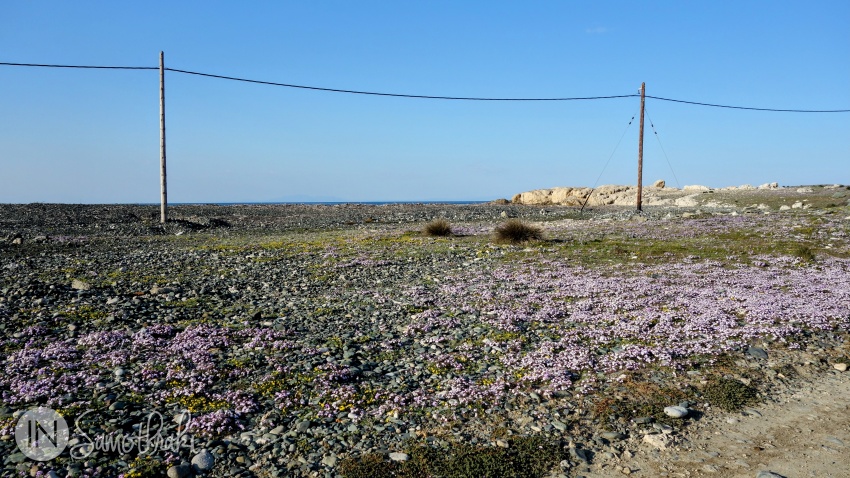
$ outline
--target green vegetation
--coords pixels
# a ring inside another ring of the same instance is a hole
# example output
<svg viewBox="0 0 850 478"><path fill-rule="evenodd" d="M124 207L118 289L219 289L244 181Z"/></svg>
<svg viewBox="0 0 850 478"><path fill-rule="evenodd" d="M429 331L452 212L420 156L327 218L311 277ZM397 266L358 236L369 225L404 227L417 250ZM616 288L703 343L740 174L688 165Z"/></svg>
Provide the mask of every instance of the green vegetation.
<svg viewBox="0 0 850 478"><path fill-rule="evenodd" d="M382 455L368 454L358 460L348 459L341 462L341 472L345 478L382 478L386 477L421 478L436 476L444 478L532 478L541 477L559 462L568 458L568 454L559 442L536 436L517 437L508 441L508 448L472 445L456 443L448 451L424 445L418 445L409 450L409 460L401 462L388 462Z"/></svg>
<svg viewBox="0 0 850 478"><path fill-rule="evenodd" d="M735 379L719 378L710 381L704 388L703 393L708 402L715 406L727 411L736 411L750 404L754 403L757 399L757 390Z"/></svg>

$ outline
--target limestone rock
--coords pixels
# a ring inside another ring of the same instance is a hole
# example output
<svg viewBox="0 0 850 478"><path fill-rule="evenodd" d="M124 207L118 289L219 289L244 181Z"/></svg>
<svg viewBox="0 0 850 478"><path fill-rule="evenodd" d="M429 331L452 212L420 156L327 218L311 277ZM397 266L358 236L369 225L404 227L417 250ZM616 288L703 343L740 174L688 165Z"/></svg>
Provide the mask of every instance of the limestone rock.
<svg viewBox="0 0 850 478"><path fill-rule="evenodd" d="M653 447L660 450L665 450L670 443L670 439L668 435L660 434L648 434L643 437L643 441Z"/></svg>
<svg viewBox="0 0 850 478"><path fill-rule="evenodd" d="M73 289L78 290L83 290L83 291L91 289L91 285L88 283L84 281L77 279L73 279L71 286Z"/></svg>
<svg viewBox="0 0 850 478"><path fill-rule="evenodd" d="M712 190L708 187L703 185L686 185L683 189L684 191L699 192L706 192Z"/></svg>
<svg viewBox="0 0 850 478"><path fill-rule="evenodd" d="M658 180L654 182L652 186L656 188L664 188L666 184L664 180Z"/></svg>

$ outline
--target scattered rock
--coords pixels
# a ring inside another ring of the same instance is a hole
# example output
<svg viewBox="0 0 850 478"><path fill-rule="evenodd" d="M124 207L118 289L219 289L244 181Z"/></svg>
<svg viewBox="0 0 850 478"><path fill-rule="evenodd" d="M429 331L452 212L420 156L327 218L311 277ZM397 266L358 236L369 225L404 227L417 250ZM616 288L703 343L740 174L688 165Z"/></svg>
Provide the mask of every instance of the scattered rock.
<svg viewBox="0 0 850 478"><path fill-rule="evenodd" d="M775 473L771 471L766 471L762 470L764 471L759 471L757 475L756 474L756 478L786 478L785 476Z"/></svg>
<svg viewBox="0 0 850 478"><path fill-rule="evenodd" d="M389 454L389 458L393 461L397 461L401 462L409 460L409 455L405 453L399 452L394 452Z"/></svg>
<svg viewBox="0 0 850 478"><path fill-rule="evenodd" d="M91 289L91 285L88 283L79 279L73 279L71 285L72 289L86 291Z"/></svg>
<svg viewBox="0 0 850 478"><path fill-rule="evenodd" d="M168 478L185 478L191 476L191 467L187 464L181 464L172 466L168 469L166 474Z"/></svg>
<svg viewBox="0 0 850 478"><path fill-rule="evenodd" d="M757 347L749 347L746 352L746 354L752 357L759 359L768 359L768 354L764 349Z"/></svg>
<svg viewBox="0 0 850 478"><path fill-rule="evenodd" d="M686 185L683 187L683 191L694 192L707 192L711 190L709 187L702 185Z"/></svg>
<svg viewBox="0 0 850 478"><path fill-rule="evenodd" d="M643 442L648 444L657 449L662 450L666 450L671 441L669 435L663 434L649 434L643 436Z"/></svg>
<svg viewBox="0 0 850 478"><path fill-rule="evenodd" d="M843 372L847 371L848 367L848 364L839 362L834 364L833 367L836 370Z"/></svg>
<svg viewBox="0 0 850 478"><path fill-rule="evenodd" d="M215 457L208 451L204 449L192 458L191 463L193 468L196 473L203 473L208 471L212 469L215 463Z"/></svg>
<svg viewBox="0 0 850 478"><path fill-rule="evenodd" d="M332 468L336 466L338 459L336 455L334 454L329 454L331 455L327 455L322 459L321 463L327 466Z"/></svg>
<svg viewBox="0 0 850 478"><path fill-rule="evenodd" d="M664 408L664 413L668 416L675 418L682 418L686 417L689 413L689 409L676 405L678 406L668 406Z"/></svg>
<svg viewBox="0 0 850 478"><path fill-rule="evenodd" d="M656 188L664 188L666 184L664 180L658 180L654 182L652 186Z"/></svg>

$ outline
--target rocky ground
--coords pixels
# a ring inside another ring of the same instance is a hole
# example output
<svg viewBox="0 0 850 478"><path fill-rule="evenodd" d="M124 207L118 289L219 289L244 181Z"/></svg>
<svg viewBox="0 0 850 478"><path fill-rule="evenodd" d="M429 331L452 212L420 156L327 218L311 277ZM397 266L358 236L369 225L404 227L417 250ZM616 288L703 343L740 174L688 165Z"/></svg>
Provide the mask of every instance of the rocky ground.
<svg viewBox="0 0 850 478"><path fill-rule="evenodd" d="M850 212L847 187L812 187L699 192L686 207L649 206L639 215L629 208L504 205L183 206L172 208L169 224L158 224L158 208L146 206L0 205L0 343L5 359L0 380L0 457L4 476L363 476L701 476L838 476L846 468L848 365L850 361ZM72 439L65 453L48 462L32 462L17 449L13 430L20 413L39 404L59 411L72 427ZM96 437L140 436L152 411L163 417L162 437L183 437L183 446L140 453L138 442L124 450L105 450ZM542 227L544 240L517 245L493 244L492 229L510 216ZM455 235L429 238L419 231L433 218L447 218Z"/></svg>

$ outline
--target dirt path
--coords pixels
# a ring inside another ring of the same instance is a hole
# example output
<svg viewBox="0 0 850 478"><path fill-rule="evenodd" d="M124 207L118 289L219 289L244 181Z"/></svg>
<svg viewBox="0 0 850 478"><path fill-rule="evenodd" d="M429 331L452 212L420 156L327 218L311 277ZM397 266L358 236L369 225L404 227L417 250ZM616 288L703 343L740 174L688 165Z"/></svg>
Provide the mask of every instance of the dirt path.
<svg viewBox="0 0 850 478"><path fill-rule="evenodd" d="M630 438L624 450L607 460L603 459L574 475L595 478L630 475L641 477L773 478L777 476L789 478L850 478L850 372L832 371L801 381L792 388L774 397L775 401L757 406L742 413L713 413L693 424L680 436L676 436L666 449L661 450L637 437ZM761 471L770 471L776 475L765 474Z"/></svg>

